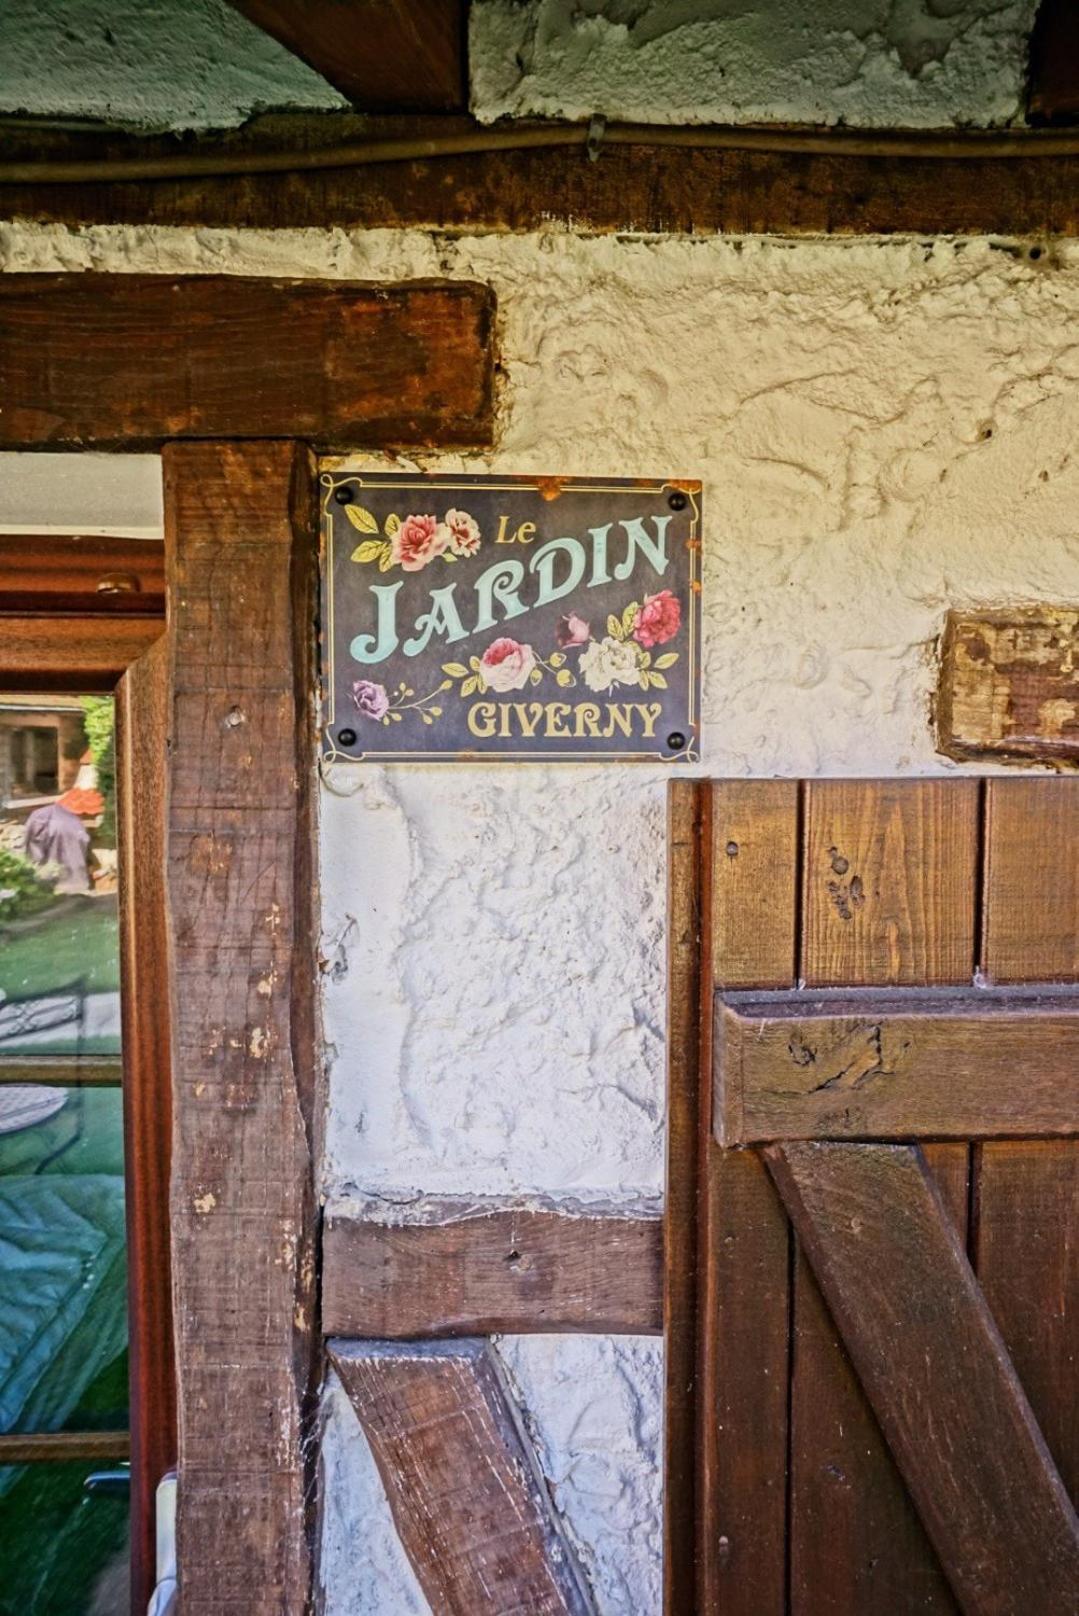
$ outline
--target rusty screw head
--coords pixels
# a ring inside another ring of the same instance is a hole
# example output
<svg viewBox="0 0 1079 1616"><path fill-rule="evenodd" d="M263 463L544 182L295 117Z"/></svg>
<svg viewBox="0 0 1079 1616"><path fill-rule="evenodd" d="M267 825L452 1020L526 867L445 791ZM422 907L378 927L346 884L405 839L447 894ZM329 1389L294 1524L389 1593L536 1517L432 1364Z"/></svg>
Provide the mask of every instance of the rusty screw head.
<svg viewBox="0 0 1079 1616"><path fill-rule="evenodd" d="M343 506L353 502L354 494L353 489L347 485L343 485L335 489L333 497L336 503Z"/></svg>
<svg viewBox="0 0 1079 1616"><path fill-rule="evenodd" d="M677 512L685 509L688 503L686 495L680 491L674 491L668 497L668 504L670 509Z"/></svg>

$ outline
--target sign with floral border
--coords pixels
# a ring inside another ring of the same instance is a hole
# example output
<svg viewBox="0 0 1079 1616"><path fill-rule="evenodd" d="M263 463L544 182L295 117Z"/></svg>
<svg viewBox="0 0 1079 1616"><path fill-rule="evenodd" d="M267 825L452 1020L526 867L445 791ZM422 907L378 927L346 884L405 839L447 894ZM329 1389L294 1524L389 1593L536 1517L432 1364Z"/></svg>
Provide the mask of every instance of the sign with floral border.
<svg viewBox="0 0 1079 1616"><path fill-rule="evenodd" d="M323 750L333 760L609 758L695 762L699 760L701 489L696 481L363 473L325 469L321 476L323 520Z"/></svg>

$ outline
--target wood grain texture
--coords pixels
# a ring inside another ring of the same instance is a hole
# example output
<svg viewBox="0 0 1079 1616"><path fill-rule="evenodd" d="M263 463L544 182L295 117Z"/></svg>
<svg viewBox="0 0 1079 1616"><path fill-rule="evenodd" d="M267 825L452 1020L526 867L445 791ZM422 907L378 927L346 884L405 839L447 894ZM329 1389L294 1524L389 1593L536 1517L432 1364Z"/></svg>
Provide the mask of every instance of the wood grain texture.
<svg viewBox="0 0 1079 1616"><path fill-rule="evenodd" d="M0 1466L48 1462L62 1462L119 1463L127 1460L131 1453L130 1434L126 1431L63 1431L38 1434L0 1433Z"/></svg>
<svg viewBox="0 0 1079 1616"><path fill-rule="evenodd" d="M161 542L107 537L89 538L31 534L0 535L0 612L29 614L58 611L81 614L146 615L165 617L164 548Z"/></svg>
<svg viewBox="0 0 1079 1616"><path fill-rule="evenodd" d="M802 972L805 981L881 984L969 980L973 965L977 788L974 782L868 781L806 783ZM790 1510L790 1616L865 1616L879 1609L896 1616L955 1609L948 1584L838 1337L801 1243L797 1240L792 1285L792 1344Z"/></svg>
<svg viewBox="0 0 1079 1616"><path fill-rule="evenodd" d="M714 1125L718 1142L729 1145L802 1138L984 1138L998 1136L1074 1135L1079 1132L1079 994L1049 990L1037 993L986 991L889 993L732 995L716 1004Z"/></svg>
<svg viewBox="0 0 1079 1616"><path fill-rule="evenodd" d="M228 0L231 5L317 71L344 96L366 111L460 111L467 105L464 0Z"/></svg>
<svg viewBox="0 0 1079 1616"><path fill-rule="evenodd" d="M794 979L798 912L798 783L790 780L718 782L713 789L713 834L710 852L712 881L713 979L716 985L731 989L785 985Z"/></svg>
<svg viewBox="0 0 1079 1616"><path fill-rule="evenodd" d="M663 1323L665 1342L664 1428L664 1610L692 1609L695 1593L697 1550L697 1438L701 1409L698 1373L699 1226L703 1140L701 1059L702 1017L709 995L702 994L702 951L708 887L704 853L710 819L711 787L698 781L677 779L668 788L667 1067L666 1189L664 1210Z"/></svg>
<svg viewBox="0 0 1079 1616"><path fill-rule="evenodd" d="M1041 0L1031 35L1027 107L1029 121L1036 124L1067 125L1079 122L1079 13L1072 0Z"/></svg>
<svg viewBox="0 0 1079 1616"><path fill-rule="evenodd" d="M395 1339L560 1331L654 1334L662 1332L663 1244L661 1220L499 1208L477 1209L474 1202L440 1208L438 1221L389 1225L332 1212L323 1224L321 1322L326 1335Z"/></svg>
<svg viewBox="0 0 1079 1616"><path fill-rule="evenodd" d="M0 678L11 687L41 691L111 691L127 667L148 650L161 635L161 622L155 615L0 615Z"/></svg>
<svg viewBox="0 0 1079 1616"><path fill-rule="evenodd" d="M172 1274L168 1216L172 1122L169 948L166 888L166 813L168 778L169 650L164 636L124 674L116 693L120 899L120 926L125 1186L128 1268L128 1322L131 1447L131 1609L146 1608L156 1582L156 1487L177 1459L176 1376L172 1322Z"/></svg>
<svg viewBox="0 0 1079 1616"><path fill-rule="evenodd" d="M493 293L473 283L414 283L377 287L344 282L290 281L232 276L11 274L0 282L0 447L150 447L175 439L304 437L323 446L483 443L491 431Z"/></svg>
<svg viewBox="0 0 1079 1616"><path fill-rule="evenodd" d="M1079 1526L952 1224L916 1147L812 1143L768 1147L767 1160L840 1332L962 1608L979 1616L1027 1616L1031 1610L1072 1610L1079 1581Z"/></svg>
<svg viewBox="0 0 1079 1616"><path fill-rule="evenodd" d="M701 1104L705 1198L701 1214L701 1277L699 1445L699 1609L703 1616L785 1616L789 1340L790 1238L787 1220L759 1156L720 1149L711 1137L710 1104ZM707 981L789 988L794 977L798 897L799 788L795 782L725 781L714 784L708 859L712 929L704 964ZM708 1085L711 1062L711 996L705 996L710 1041L703 1050L703 1084Z"/></svg>
<svg viewBox="0 0 1079 1616"><path fill-rule="evenodd" d="M0 217L71 223L144 223L268 229L418 227L441 229L533 231L558 221L583 231L681 233L935 234L1072 235L1079 233L1079 159L1072 157L933 159L663 147L605 144L599 162L588 162L582 148L502 151L314 170L155 180L42 184L31 181L0 185ZM5 132L5 160L72 162L220 153L241 164L248 154L289 151L300 155L332 145L479 133L475 121L450 115L373 118L346 114L269 115L213 137L133 136L122 132L51 130L36 122Z"/></svg>
<svg viewBox="0 0 1079 1616"><path fill-rule="evenodd" d="M970 981L974 962L975 871L978 837L978 782L970 780L871 781L835 780L809 783L807 791L804 880L804 979L809 986L914 985Z"/></svg>
<svg viewBox="0 0 1079 1616"><path fill-rule="evenodd" d="M310 1432L316 1367L312 1145L315 1054L311 775L313 755L315 492L313 460L301 447L285 443L167 445L163 455L173 663L168 843L173 989L174 1172L171 1196L179 1382L180 1487L178 1541L185 1609L203 1616L300 1616L310 1595L310 1565L306 1512L313 1482Z"/></svg>
<svg viewBox="0 0 1079 1616"><path fill-rule="evenodd" d="M332 1342L330 1358L357 1412L379 1468L402 1543L433 1611L442 1616L478 1616L484 1612L541 1616L592 1616L594 1606L573 1552L550 1505L546 1484L490 1345L478 1339L448 1343Z"/></svg>
<svg viewBox="0 0 1079 1616"><path fill-rule="evenodd" d="M1079 1339L1079 1267L1074 1250L1079 1216L1079 1147L1073 1142L988 1143L979 1153L977 1185L978 1224L975 1257L981 1285L1058 1468L1073 1497L1079 1496L1079 1377L1076 1373L1076 1344ZM997 779L988 782L982 968L988 978L998 984L1043 979L1079 982L1079 780Z"/></svg>
<svg viewBox="0 0 1079 1616"><path fill-rule="evenodd" d="M1027 758L1048 762L1079 761L1079 608L1042 605L996 611L947 613L935 703L938 750L957 759Z"/></svg>

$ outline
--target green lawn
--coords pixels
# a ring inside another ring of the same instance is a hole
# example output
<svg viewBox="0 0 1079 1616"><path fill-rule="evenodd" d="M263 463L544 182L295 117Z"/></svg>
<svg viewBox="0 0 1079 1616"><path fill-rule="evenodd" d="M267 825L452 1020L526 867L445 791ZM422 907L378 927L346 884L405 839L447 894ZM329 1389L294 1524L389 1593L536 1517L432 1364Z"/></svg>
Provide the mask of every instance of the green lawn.
<svg viewBox="0 0 1079 1616"><path fill-rule="evenodd" d="M65 900L61 913L43 918L33 929L15 931L0 929L0 991L11 997L23 998L47 994L83 978L86 992L102 992L119 989L118 921L115 899L88 896Z"/></svg>

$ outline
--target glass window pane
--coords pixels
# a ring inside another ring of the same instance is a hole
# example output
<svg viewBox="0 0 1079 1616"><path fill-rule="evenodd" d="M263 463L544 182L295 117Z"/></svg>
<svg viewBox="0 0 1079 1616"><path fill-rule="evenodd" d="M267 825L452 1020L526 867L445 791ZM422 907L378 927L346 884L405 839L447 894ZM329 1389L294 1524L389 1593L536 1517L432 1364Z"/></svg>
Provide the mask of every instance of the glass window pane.
<svg viewBox="0 0 1079 1616"><path fill-rule="evenodd" d="M126 1280L121 1092L117 1089L67 1089L44 1086L0 1085L0 1431L44 1432L62 1429L123 1428L127 1424L126 1349Z"/></svg>
<svg viewBox="0 0 1079 1616"><path fill-rule="evenodd" d="M86 1477L114 1467L78 1461L0 1467L0 1616L129 1616L129 1504L123 1490L86 1492Z"/></svg>
<svg viewBox="0 0 1079 1616"><path fill-rule="evenodd" d="M0 1054L116 1054L120 1047L119 972L113 699L107 697L0 695Z"/></svg>

